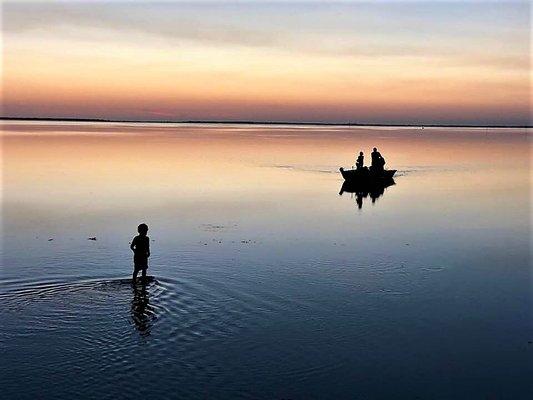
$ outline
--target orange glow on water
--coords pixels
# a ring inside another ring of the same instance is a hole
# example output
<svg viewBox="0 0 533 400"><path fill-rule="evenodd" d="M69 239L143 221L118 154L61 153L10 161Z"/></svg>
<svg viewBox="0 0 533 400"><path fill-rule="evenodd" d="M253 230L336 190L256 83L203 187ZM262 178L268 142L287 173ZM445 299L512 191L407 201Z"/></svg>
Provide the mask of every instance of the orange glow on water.
<svg viewBox="0 0 533 400"><path fill-rule="evenodd" d="M522 133L476 130L469 132L440 129L400 129L272 127L195 125L77 124L27 124L22 122L6 124L3 132L4 184L6 200L70 205L91 202L107 207L133 207L139 202L158 206L179 199L193 201L215 197L219 199L257 198L274 200L285 193L311 193L322 187L335 186L339 178L337 171L339 166L350 167L354 162L355 154L362 149L369 164L371 147L377 146L385 156L389 167L409 172L413 169L438 168L448 191L455 186L460 192L470 179L477 179L467 171L473 168L488 168L493 170L489 185L501 184L500 188L517 186L516 181L524 180L529 170L527 140ZM484 183L471 181L478 187ZM414 179L424 179L424 173Z"/></svg>

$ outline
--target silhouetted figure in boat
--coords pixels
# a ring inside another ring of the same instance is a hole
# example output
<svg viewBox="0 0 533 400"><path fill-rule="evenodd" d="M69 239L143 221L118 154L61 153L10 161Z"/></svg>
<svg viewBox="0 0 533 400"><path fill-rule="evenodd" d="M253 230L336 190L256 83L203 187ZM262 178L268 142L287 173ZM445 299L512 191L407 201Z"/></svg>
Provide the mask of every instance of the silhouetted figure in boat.
<svg viewBox="0 0 533 400"><path fill-rule="evenodd" d="M380 172L384 170L385 160L377 150L377 148L373 148L373 150L371 154L371 170L375 172Z"/></svg>
<svg viewBox="0 0 533 400"><path fill-rule="evenodd" d="M356 162L356 169L358 170L362 170L364 167L364 156L363 152L360 152Z"/></svg>
<svg viewBox="0 0 533 400"><path fill-rule="evenodd" d="M146 273L148 266L148 259L150 255L149 238L147 235L148 230L148 226L143 223L138 226L138 231L139 235L135 236L132 241L130 247L134 254L134 269L132 279L132 283L135 284L138 273L140 269L142 272L142 281L145 282L146 280Z"/></svg>

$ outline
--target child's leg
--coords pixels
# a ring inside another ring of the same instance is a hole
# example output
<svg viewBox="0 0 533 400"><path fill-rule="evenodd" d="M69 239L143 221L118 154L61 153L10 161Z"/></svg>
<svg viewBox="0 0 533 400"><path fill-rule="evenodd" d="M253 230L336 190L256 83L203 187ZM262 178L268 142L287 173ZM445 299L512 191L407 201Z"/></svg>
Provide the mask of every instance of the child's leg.
<svg viewBox="0 0 533 400"><path fill-rule="evenodd" d="M136 268L134 268L134 270L132 278L132 283L135 283L136 281L137 276L138 272L138 269Z"/></svg>
<svg viewBox="0 0 533 400"><path fill-rule="evenodd" d="M146 281L146 278L147 268L143 268L142 271L142 280L145 281Z"/></svg>

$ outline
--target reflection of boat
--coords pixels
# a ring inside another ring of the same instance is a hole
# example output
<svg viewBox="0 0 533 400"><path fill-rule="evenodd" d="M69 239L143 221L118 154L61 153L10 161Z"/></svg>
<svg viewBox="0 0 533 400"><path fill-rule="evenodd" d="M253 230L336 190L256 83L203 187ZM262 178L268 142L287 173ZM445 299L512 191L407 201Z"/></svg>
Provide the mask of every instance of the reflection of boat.
<svg viewBox="0 0 533 400"><path fill-rule="evenodd" d="M374 181L391 180L396 172L398 170L390 170L374 171L368 168L344 170L341 166L340 171L343 177L347 181Z"/></svg>
<svg viewBox="0 0 533 400"><path fill-rule="evenodd" d="M395 181L391 178L373 179L365 179L345 180L342 185L339 195L341 195L345 192L355 194L358 207L361 210L363 203L363 198L367 198L369 195L372 200L372 203L375 203L376 199L380 197L384 194L386 188L390 186L395 185Z"/></svg>

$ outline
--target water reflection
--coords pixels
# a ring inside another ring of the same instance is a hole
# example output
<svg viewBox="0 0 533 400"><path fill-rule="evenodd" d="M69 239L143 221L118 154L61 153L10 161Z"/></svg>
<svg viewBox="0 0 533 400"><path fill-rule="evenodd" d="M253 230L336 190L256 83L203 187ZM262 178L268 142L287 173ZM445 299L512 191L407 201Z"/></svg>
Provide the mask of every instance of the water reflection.
<svg viewBox="0 0 533 400"><path fill-rule="evenodd" d="M372 182L354 182L344 181L339 192L339 195L343 195L344 192L350 193L355 196L357 205L360 210L363 206L363 199L370 197L372 204L380 197L384 195L385 189L396 184L393 178L387 180Z"/></svg>
<svg viewBox="0 0 533 400"><path fill-rule="evenodd" d="M133 292L133 298L131 302L131 317L135 327L142 337L149 337L155 316L154 308L149 303L150 294L148 290L147 283L132 284Z"/></svg>
<svg viewBox="0 0 533 400"><path fill-rule="evenodd" d="M4 398L72 399L72 393L91 393L91 397L205 398L207 393L217 393L217 399L350 398L355 390L363 398L523 398L530 368L525 350L529 321L519 309L530 301L530 139L518 131L430 128L423 131L397 128L346 128L325 132L320 128L243 127L237 132L220 127L89 124L69 128L57 122L36 134L30 123L17 135L10 128L3 138L3 264L0 268L0 354L0 385ZM380 203L386 187L343 187L344 198L339 198L339 175L333 172L338 164L351 160L356 149L382 149L388 164L408 172ZM156 259L150 272L160 278L144 287L131 288L131 279L114 279L131 273L127 241L140 218L152 225ZM356 199L366 210L347 215L345 206L355 207ZM133 384L144 370L150 373L140 386ZM422 376L421 380L406 385L405 376ZM511 375L501 366L516 365ZM275 164L292 168L264 168Z"/></svg>

